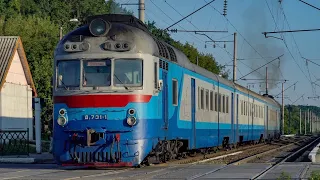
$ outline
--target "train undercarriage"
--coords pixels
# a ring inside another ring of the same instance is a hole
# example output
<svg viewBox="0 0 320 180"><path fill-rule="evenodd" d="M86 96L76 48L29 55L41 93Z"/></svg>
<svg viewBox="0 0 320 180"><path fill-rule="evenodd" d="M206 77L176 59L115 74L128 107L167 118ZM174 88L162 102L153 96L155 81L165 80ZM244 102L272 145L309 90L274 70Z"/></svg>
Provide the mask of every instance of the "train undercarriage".
<svg viewBox="0 0 320 180"><path fill-rule="evenodd" d="M229 137L224 137L223 141L221 146L201 148L199 149L188 149L188 140L174 139L176 140L159 140L156 146L152 148L152 150L149 154L143 161L140 165L144 165L148 166L151 164L156 164L165 163L168 161L176 159L178 160L189 157L187 156L193 157L200 154L204 155L218 152L220 150L226 150L226 151L243 146L248 145L253 145L263 143L270 143L276 139L280 139L280 134L277 133L272 136L269 134L267 138L264 138L263 134L261 134L259 140L243 141L243 136L239 136L239 141L236 143L229 143Z"/></svg>

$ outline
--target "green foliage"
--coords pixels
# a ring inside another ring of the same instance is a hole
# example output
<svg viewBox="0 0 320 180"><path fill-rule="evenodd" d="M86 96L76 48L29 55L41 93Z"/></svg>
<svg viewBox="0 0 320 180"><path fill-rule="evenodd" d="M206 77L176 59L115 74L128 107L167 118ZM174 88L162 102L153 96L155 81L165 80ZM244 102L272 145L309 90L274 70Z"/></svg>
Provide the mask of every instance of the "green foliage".
<svg viewBox="0 0 320 180"><path fill-rule="evenodd" d="M283 172L282 172L279 178L276 179L279 180L290 180L291 178L290 174Z"/></svg>
<svg viewBox="0 0 320 180"><path fill-rule="evenodd" d="M301 110L301 116L302 114L301 122L301 126L302 134L304 134L305 130L304 130L305 125L304 114L308 109L318 116L320 115L320 108L315 106L304 106L300 105L298 106L290 106L290 129L289 126L289 106L285 106L285 110L284 117L285 126L284 128L285 134L299 134L300 124L300 108ZM307 118L307 126L306 124L307 129L307 133L311 132L310 131L310 125ZM319 132L320 130L320 129L318 130Z"/></svg>
<svg viewBox="0 0 320 180"><path fill-rule="evenodd" d="M64 34L72 30L77 27L79 23L70 22L70 19L77 18L82 24L87 16L94 15L112 13L120 13L133 14L122 7L113 0L106 1L104 0L80 0L82 1L73 0L0 0L0 35L12 35L21 37L31 71L39 97L47 99L42 109L42 120L47 124L52 125L52 99L52 88L51 83L53 67L53 56L54 50L59 40L59 28L63 27ZM162 31L156 27L154 22L152 23L148 22L147 25L152 32L159 38L165 41L184 52L193 63L197 62L195 57L199 56L199 65L215 73L220 73L225 67L218 65L211 54L207 54L199 53L195 47L187 43L183 44L172 39L168 33ZM223 76L227 77L228 73L223 71Z"/></svg>
<svg viewBox="0 0 320 180"><path fill-rule="evenodd" d="M320 180L320 171L312 171L311 175L312 176L307 179L311 180Z"/></svg>

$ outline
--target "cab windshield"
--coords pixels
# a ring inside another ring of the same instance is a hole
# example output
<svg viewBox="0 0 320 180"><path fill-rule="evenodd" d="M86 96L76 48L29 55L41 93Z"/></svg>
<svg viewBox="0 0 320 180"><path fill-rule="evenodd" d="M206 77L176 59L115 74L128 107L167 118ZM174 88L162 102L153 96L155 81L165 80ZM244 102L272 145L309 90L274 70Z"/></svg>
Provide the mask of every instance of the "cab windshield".
<svg viewBox="0 0 320 180"><path fill-rule="evenodd" d="M74 89L78 89L82 87L111 87L109 86L118 87L125 87L126 89L129 87L141 87L143 84L143 61L140 59L90 59L85 60L64 60L58 61L57 68L57 88ZM82 75L82 81L80 87L80 81ZM112 79L113 85L111 82Z"/></svg>
<svg viewBox="0 0 320 180"><path fill-rule="evenodd" d="M114 86L128 86L137 87L142 86L142 60L138 59L116 59L114 62L114 75L113 80Z"/></svg>
<svg viewBox="0 0 320 180"><path fill-rule="evenodd" d="M75 87L79 87L80 83L80 61L78 60L69 60L67 61L59 61L58 64L57 86L60 88L66 88Z"/></svg>
<svg viewBox="0 0 320 180"><path fill-rule="evenodd" d="M111 84L111 60L107 59L109 60L87 60L83 61L83 86L86 87L95 87L110 86Z"/></svg>

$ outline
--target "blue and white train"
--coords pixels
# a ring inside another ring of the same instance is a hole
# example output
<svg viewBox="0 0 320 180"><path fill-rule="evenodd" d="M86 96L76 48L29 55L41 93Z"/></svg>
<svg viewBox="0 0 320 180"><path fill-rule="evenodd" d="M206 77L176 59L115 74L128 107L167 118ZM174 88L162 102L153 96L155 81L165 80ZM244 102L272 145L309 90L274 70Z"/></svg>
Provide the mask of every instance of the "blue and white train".
<svg viewBox="0 0 320 180"><path fill-rule="evenodd" d="M208 71L190 62L185 54L165 42L157 40L148 30L144 23L130 15L109 14L88 17L87 23L66 35L59 43L55 51L54 60L54 115L53 152L56 162L61 165L101 166L105 167L124 166L137 166L153 157L160 161L163 161L181 156L186 152L213 147L232 145L248 141L255 142L280 136L280 104L270 96L258 94Z"/></svg>

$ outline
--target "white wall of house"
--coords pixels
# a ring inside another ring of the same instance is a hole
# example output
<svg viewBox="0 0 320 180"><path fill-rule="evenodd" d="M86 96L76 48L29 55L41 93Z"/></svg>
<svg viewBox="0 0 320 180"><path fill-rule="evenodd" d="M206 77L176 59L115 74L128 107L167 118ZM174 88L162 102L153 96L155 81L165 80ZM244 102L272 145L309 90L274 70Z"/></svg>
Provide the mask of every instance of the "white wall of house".
<svg viewBox="0 0 320 180"><path fill-rule="evenodd" d="M0 92L0 129L4 130L13 129L11 130L20 129L25 129L29 128L29 139L32 140L33 138L33 129L32 98L32 88L28 85L18 53L16 51L14 58L10 67L7 75L6 80Z"/></svg>

